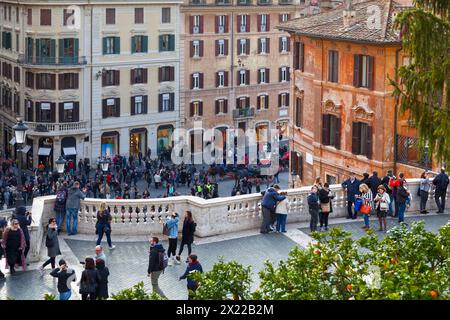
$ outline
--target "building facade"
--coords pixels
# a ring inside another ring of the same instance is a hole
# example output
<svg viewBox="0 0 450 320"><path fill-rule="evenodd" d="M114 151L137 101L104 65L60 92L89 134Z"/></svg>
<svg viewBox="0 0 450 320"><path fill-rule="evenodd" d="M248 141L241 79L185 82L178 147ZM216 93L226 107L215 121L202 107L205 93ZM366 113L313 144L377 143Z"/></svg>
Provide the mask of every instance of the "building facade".
<svg viewBox="0 0 450 320"><path fill-rule="evenodd" d="M389 169L405 173L409 176L418 176L423 170L423 162L411 163L398 161L399 149L404 147L400 141L401 136L410 140L415 138L417 132L407 124L407 117L399 115L396 101L392 95L393 89L388 78L395 79L398 67L403 63L408 63L408 58L403 56L398 32L393 29L393 22L397 13L404 8L404 3L387 0L371 0L349 3L329 12L308 18L298 19L282 24L279 28L290 33L291 38L293 78L291 84L291 105L290 112L292 123L291 164L292 182L299 181L304 185L313 184L316 177L321 177L323 182L334 183L341 183L352 171L361 176L365 172L377 171L381 176ZM416 153L414 157L418 158L417 152L407 146L407 152Z"/></svg>
<svg viewBox="0 0 450 320"><path fill-rule="evenodd" d="M17 148L14 144L12 128L19 117L25 120L29 128L26 145L22 149L28 167L36 167L40 161L51 166L60 155L76 160L86 158L93 160L100 156L147 154L150 149L153 156L170 145L168 137L175 127L179 126L179 78L180 58L178 44L180 21L179 7L182 1L112 1L108 4L102 1L25 1L3 1L0 10L2 45L0 52L1 68L1 137L2 156L12 158L17 156Z"/></svg>
<svg viewBox="0 0 450 320"><path fill-rule="evenodd" d="M182 65L181 70L182 87L181 104L183 125L188 132L191 152L196 153L202 151L202 136L205 130L219 129L223 133L228 128L255 129L258 140L269 134L270 129L279 128L286 139L289 119L290 61L291 47L288 34L275 29L276 24L312 12L308 1L300 0L186 0L181 8L183 20L181 30Z"/></svg>

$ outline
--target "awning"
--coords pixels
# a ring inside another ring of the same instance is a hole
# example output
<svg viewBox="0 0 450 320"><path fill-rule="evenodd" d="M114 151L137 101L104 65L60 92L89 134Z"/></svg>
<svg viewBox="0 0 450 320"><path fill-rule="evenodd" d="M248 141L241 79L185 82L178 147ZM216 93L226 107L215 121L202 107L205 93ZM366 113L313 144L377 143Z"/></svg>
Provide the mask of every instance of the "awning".
<svg viewBox="0 0 450 320"><path fill-rule="evenodd" d="M9 144L14 145L16 142L16 140L14 136L9 142Z"/></svg>
<svg viewBox="0 0 450 320"><path fill-rule="evenodd" d="M65 156L76 155L77 153L75 147L65 147L67 148L63 148L63 151Z"/></svg>
<svg viewBox="0 0 450 320"><path fill-rule="evenodd" d="M38 154L40 156L49 156L51 152L51 148L47 148L41 147L40 149L39 147Z"/></svg>
<svg viewBox="0 0 450 320"><path fill-rule="evenodd" d="M27 145L23 147L21 151L22 152L25 154L28 153L28 152L31 148L31 146Z"/></svg>

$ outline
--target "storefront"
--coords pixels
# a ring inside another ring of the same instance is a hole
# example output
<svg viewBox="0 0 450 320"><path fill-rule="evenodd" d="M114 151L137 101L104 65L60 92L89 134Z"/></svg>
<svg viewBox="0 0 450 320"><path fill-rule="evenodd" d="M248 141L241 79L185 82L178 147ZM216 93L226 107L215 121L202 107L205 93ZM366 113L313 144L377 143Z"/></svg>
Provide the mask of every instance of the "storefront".
<svg viewBox="0 0 450 320"><path fill-rule="evenodd" d="M142 156L145 156L147 148L147 142L148 144L147 138L148 134L147 133L147 129L143 128L136 128L130 130L130 142L129 151L130 155L137 156L138 156L139 152L141 152Z"/></svg>
<svg viewBox="0 0 450 320"><path fill-rule="evenodd" d="M45 167L49 170L53 170L53 139L48 137L44 137L39 139L38 147L38 164L43 163Z"/></svg>
<svg viewBox="0 0 450 320"><path fill-rule="evenodd" d="M172 136L174 129L175 128L171 125L162 125L164 126L159 126L157 132L157 151L158 155L163 151L167 150L173 146Z"/></svg>
<svg viewBox="0 0 450 320"><path fill-rule="evenodd" d="M119 154L119 133L116 131L112 131L110 132L106 132L102 134L101 139L101 156L104 157L111 157L117 154Z"/></svg>
<svg viewBox="0 0 450 320"><path fill-rule="evenodd" d="M72 160L76 165L76 157L77 153L76 148L76 139L72 137L66 137L62 139L61 144L61 153L67 161Z"/></svg>

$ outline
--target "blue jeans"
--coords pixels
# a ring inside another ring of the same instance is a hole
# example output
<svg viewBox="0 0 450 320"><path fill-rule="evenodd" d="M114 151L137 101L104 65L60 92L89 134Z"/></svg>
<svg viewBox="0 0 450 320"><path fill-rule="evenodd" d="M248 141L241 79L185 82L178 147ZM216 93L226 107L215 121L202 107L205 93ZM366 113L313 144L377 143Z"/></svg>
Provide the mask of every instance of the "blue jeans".
<svg viewBox="0 0 450 320"><path fill-rule="evenodd" d="M98 237L96 245L100 245L103 237L103 234L106 233L107 242L110 248L111 246L112 248L111 233L112 232L104 232L104 230L105 224L98 224L97 228L98 236ZM109 229L110 231L111 229L110 225L107 225Z"/></svg>
<svg viewBox="0 0 450 320"><path fill-rule="evenodd" d="M400 214L398 216L399 220L397 221L402 222L404 221L404 215L406 208L406 203L399 203L398 207L399 209L398 213Z"/></svg>
<svg viewBox="0 0 450 320"><path fill-rule="evenodd" d="M78 209L79 210L80 209L76 208L66 208L67 220L67 230L68 234L74 234L74 236L77 232ZM71 228L71 221L73 217L73 231Z"/></svg>
<svg viewBox="0 0 450 320"><path fill-rule="evenodd" d="M69 300L71 296L71 290L64 292L59 294L59 300Z"/></svg>
<svg viewBox="0 0 450 320"><path fill-rule="evenodd" d="M64 220L65 212L56 212L56 219L58 230L61 230L63 225Z"/></svg>
<svg viewBox="0 0 450 320"><path fill-rule="evenodd" d="M392 215L394 215L394 198L390 193L389 195L390 200L389 207L389 213Z"/></svg>
<svg viewBox="0 0 450 320"><path fill-rule="evenodd" d="M287 216L286 214L276 214L276 230L279 232L286 232L286 227L285 229Z"/></svg>
<svg viewBox="0 0 450 320"><path fill-rule="evenodd" d="M362 215L364 216L364 220L365 226L369 227L369 215L367 214Z"/></svg>

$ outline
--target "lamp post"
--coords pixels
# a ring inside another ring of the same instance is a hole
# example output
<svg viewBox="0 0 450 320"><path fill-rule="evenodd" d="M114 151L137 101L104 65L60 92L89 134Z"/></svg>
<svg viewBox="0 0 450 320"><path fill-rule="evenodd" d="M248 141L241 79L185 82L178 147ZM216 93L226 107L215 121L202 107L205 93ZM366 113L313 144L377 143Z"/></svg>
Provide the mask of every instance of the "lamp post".
<svg viewBox="0 0 450 320"><path fill-rule="evenodd" d="M22 151L22 147L23 145L26 141L26 136L28 128L29 127L25 124L24 124L22 120L19 120L15 126L13 126L14 133L15 137L15 141L19 148L20 148L20 153ZM18 186L16 194L16 206L17 206L23 202L22 191L22 153L18 158L19 161L18 166L18 182L17 184Z"/></svg>
<svg viewBox="0 0 450 320"><path fill-rule="evenodd" d="M99 163L100 163L102 171L105 173L108 171L110 162L106 159L102 159Z"/></svg>
<svg viewBox="0 0 450 320"><path fill-rule="evenodd" d="M60 155L58 159L55 161L58 173L61 174L64 172L65 166L67 162L64 158Z"/></svg>

